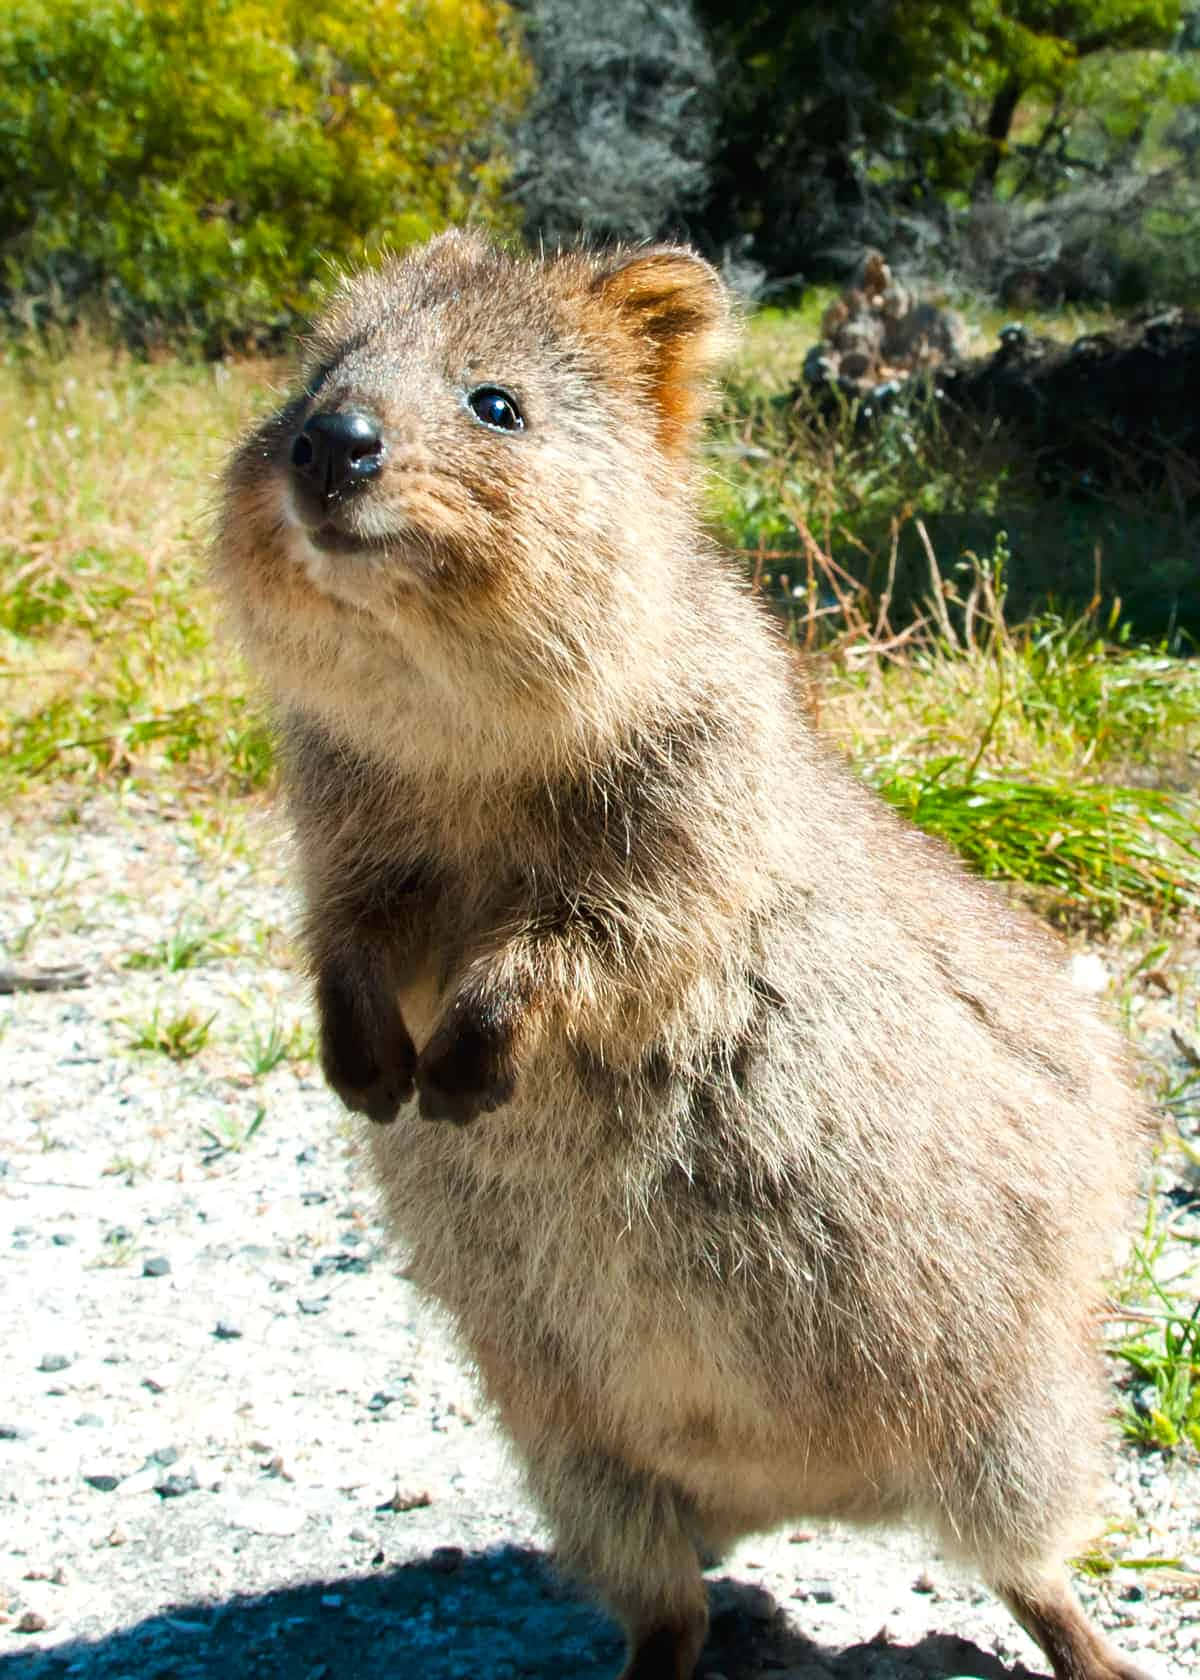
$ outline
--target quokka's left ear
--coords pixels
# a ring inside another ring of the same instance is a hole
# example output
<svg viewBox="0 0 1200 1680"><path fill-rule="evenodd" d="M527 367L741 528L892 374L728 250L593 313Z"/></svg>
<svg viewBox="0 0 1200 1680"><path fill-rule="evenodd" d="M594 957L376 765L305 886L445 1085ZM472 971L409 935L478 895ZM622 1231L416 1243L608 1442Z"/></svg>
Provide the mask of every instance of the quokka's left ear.
<svg viewBox="0 0 1200 1680"><path fill-rule="evenodd" d="M715 269L685 246L657 246L614 254L593 278L590 289L596 301L608 307L620 332L622 357L641 392L658 410L660 444L670 454L683 452L709 403L709 378L731 347L736 334L728 294Z"/></svg>

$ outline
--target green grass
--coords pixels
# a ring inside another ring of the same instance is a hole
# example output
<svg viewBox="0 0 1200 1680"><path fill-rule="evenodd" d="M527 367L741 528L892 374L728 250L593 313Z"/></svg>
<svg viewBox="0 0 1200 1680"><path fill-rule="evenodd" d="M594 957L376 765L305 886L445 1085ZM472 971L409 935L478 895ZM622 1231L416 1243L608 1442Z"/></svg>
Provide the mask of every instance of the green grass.
<svg viewBox="0 0 1200 1680"><path fill-rule="evenodd" d="M1193 811L1183 799L1149 789L1033 783L1007 778L973 778L960 758L952 756L931 762L920 774L888 773L871 777L883 796L920 827L944 840L978 873L987 878L1019 882L1109 920L1130 906L1143 905L1158 912L1200 907L1200 852Z"/></svg>
<svg viewBox="0 0 1200 1680"><path fill-rule="evenodd" d="M202 1125L201 1129L204 1140L201 1152L205 1165L210 1165L228 1154L239 1154L246 1150L260 1130L266 1118L266 1107L259 1105L248 1122L236 1115L227 1113L219 1113L212 1127Z"/></svg>
<svg viewBox="0 0 1200 1680"><path fill-rule="evenodd" d="M219 959L230 952L230 937L227 931L198 926L184 919L178 922L165 937L149 948L128 953L123 960L123 966L132 970L163 970L176 972Z"/></svg>
<svg viewBox="0 0 1200 1680"><path fill-rule="evenodd" d="M157 1006L144 1021L125 1020L130 1048L138 1051L164 1054L174 1061L184 1061L192 1058L206 1046L215 1014L203 1018L190 1010L175 1014L162 1013Z"/></svg>
<svg viewBox="0 0 1200 1680"><path fill-rule="evenodd" d="M313 1036L301 1022L294 1022L286 1031L274 1017L265 1030L256 1024L251 1026L245 1040L245 1058L248 1069L255 1078L265 1076L287 1061L310 1060L314 1052Z"/></svg>
<svg viewBox="0 0 1200 1680"><path fill-rule="evenodd" d="M1185 1446L1200 1451L1200 1301L1196 1297L1197 1238L1174 1236L1175 1243L1182 1242L1185 1262L1172 1257L1168 1231L1156 1199L1151 1197L1139 1241L1134 1246L1115 1315L1128 1326L1109 1350L1126 1369L1128 1377L1121 1405L1121 1425L1126 1438L1144 1447L1171 1452Z"/></svg>

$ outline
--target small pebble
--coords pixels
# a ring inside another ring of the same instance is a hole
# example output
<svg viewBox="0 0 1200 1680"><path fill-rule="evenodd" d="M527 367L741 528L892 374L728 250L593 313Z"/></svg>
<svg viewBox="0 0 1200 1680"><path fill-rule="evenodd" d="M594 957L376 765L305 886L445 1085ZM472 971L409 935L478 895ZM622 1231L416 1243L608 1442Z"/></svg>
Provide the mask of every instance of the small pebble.
<svg viewBox="0 0 1200 1680"><path fill-rule="evenodd" d="M0 1424L0 1440L19 1440L29 1438L31 1432L25 1427L9 1424Z"/></svg>
<svg viewBox="0 0 1200 1680"><path fill-rule="evenodd" d="M56 1232L52 1234L51 1241L55 1246L64 1247L72 1246L76 1240L73 1234L65 1232Z"/></svg>
<svg viewBox="0 0 1200 1680"><path fill-rule="evenodd" d="M398 1487L390 1498L374 1508L380 1512L388 1511L400 1513L429 1507L432 1503L432 1495L426 1490L401 1491Z"/></svg>
<svg viewBox="0 0 1200 1680"><path fill-rule="evenodd" d="M122 1477L109 1473L93 1473L84 1475L85 1482L98 1491L107 1493L115 1490L120 1484Z"/></svg>
<svg viewBox="0 0 1200 1680"><path fill-rule="evenodd" d="M301 1314L312 1316L324 1313L328 1306L328 1297L304 1299L298 1300L297 1305Z"/></svg>
<svg viewBox="0 0 1200 1680"><path fill-rule="evenodd" d="M219 1340L232 1340L241 1339L243 1332L228 1322L219 1319L212 1334Z"/></svg>
<svg viewBox="0 0 1200 1680"><path fill-rule="evenodd" d="M171 1270L170 1262L165 1256L148 1257L143 1263L142 1276L149 1278L156 1278L168 1275Z"/></svg>
<svg viewBox="0 0 1200 1680"><path fill-rule="evenodd" d="M48 1620L40 1614L34 1611L26 1611L15 1625L15 1631L19 1633L34 1633L46 1630L49 1625Z"/></svg>
<svg viewBox="0 0 1200 1680"><path fill-rule="evenodd" d="M45 1373L56 1373L68 1369L72 1363L72 1356L58 1353L43 1354L38 1366L38 1370Z"/></svg>

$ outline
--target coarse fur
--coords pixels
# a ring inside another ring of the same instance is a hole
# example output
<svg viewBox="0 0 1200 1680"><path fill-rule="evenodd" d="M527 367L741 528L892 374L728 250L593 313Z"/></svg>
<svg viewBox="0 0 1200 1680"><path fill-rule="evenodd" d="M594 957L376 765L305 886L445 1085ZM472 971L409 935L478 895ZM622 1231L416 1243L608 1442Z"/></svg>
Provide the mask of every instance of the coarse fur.
<svg viewBox="0 0 1200 1680"><path fill-rule="evenodd" d="M350 1107L371 1116L373 1162L417 1281L450 1311L556 1534L559 1552L621 1615L630 1639L629 1680L687 1680L706 1634L699 1555L799 1516L918 1520L977 1565L1047 1652L1059 1680L1139 1680L1081 1615L1061 1563L1087 1529L1104 1414L1094 1326L1143 1124L1113 1034L1069 984L1051 941L856 784L811 734L783 646L736 570L697 528L694 443L708 380L731 335L726 298L712 269L678 246L524 259L457 233L346 282L311 341L298 394L244 443L229 467L215 571L279 709L327 1076ZM301 507L287 462L308 418L351 411L374 417L383 448L370 481ZM485 425L470 406L481 385L511 396L524 428Z"/></svg>

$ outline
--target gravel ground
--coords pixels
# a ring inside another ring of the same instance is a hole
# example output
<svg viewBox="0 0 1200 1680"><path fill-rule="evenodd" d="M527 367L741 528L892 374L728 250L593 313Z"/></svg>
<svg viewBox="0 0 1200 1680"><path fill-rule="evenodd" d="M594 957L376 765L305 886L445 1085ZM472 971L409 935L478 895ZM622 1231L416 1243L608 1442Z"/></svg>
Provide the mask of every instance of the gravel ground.
<svg viewBox="0 0 1200 1680"><path fill-rule="evenodd" d="M0 998L0 1348L0 1671L6 1679L179 1680L220 1675L285 1680L383 1680L612 1675L620 1664L616 1629L552 1575L545 1536L445 1330L403 1278L403 1254L385 1245L354 1133L313 1068L307 998L289 955L285 848L269 817L213 816L127 797L21 817L0 839L0 927L10 968L80 964L86 985ZM714 1628L705 1672L731 1680L922 1680L1043 1674L1042 1660L999 1605L911 1534L873 1536L822 1526L745 1543L713 1579ZM1200 1672L1200 1466L1123 1448L1111 1491L1106 1545L1116 1559L1169 1558L1176 1566L1117 1570L1080 1588L1099 1621L1159 1680ZM1200 1230L1200 1195L1181 1164L1160 1187L1178 1229ZM1148 1036L1162 1056L1179 1050L1168 1021ZM194 1054L134 1048L138 1038Z"/></svg>

